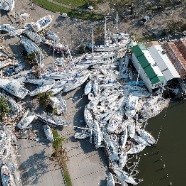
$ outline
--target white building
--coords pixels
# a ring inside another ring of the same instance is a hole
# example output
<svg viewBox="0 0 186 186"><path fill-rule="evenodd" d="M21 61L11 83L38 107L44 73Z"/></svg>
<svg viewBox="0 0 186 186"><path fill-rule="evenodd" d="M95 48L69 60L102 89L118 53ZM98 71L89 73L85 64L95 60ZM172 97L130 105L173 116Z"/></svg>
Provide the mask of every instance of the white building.
<svg viewBox="0 0 186 186"><path fill-rule="evenodd" d="M141 78L144 82L147 88L151 93L152 91L152 90L163 86L166 84L166 80L164 76L159 68L157 64L154 60L144 44L139 44L131 48L132 52L132 62L134 66L139 74Z"/></svg>
<svg viewBox="0 0 186 186"><path fill-rule="evenodd" d="M180 76L175 68L164 51L161 46L157 43L152 43L155 45L153 45L148 49L150 53L150 54L154 60L157 64L164 76L167 82L168 81L174 79L180 78Z"/></svg>

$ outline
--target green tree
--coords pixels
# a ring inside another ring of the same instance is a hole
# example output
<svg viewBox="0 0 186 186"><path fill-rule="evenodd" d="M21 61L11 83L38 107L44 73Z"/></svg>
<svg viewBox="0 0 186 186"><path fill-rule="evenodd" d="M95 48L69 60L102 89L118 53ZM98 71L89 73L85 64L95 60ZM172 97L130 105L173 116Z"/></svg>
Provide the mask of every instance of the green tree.
<svg viewBox="0 0 186 186"><path fill-rule="evenodd" d="M49 105L49 97L51 96L51 92L49 91L43 93L39 93L37 97L41 103L45 108Z"/></svg>
<svg viewBox="0 0 186 186"><path fill-rule="evenodd" d="M11 110L8 104L8 101L4 98L0 96L0 118L3 119L1 118L5 115L3 114L10 113Z"/></svg>

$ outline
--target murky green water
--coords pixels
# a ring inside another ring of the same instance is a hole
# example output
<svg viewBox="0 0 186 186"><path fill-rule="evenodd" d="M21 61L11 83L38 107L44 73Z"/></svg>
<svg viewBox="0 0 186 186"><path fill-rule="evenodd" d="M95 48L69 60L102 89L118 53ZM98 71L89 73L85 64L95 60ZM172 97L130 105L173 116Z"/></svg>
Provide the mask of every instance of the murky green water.
<svg viewBox="0 0 186 186"><path fill-rule="evenodd" d="M146 130L152 133L155 138L157 139L159 132L161 128L160 137L158 143L155 147L151 147L147 148L142 152L141 156L141 160L139 166L140 173L138 175L139 178L143 178L145 180L138 185L143 186L166 186L170 185L179 186L186 186L186 103L180 102L182 103L178 103L170 104L169 108L156 117L149 120Z"/></svg>

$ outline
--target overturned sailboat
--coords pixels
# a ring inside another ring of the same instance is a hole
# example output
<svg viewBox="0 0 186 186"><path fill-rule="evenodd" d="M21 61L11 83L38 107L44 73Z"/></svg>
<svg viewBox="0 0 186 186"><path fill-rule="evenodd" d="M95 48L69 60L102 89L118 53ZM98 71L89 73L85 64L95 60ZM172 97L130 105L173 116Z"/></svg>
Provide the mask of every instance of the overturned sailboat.
<svg viewBox="0 0 186 186"><path fill-rule="evenodd" d="M24 88L23 87L20 83L20 82L14 80L13 82L13 80L11 81L7 79L0 79L0 87L7 91L9 93L21 99L24 99L27 94L28 94L28 90Z"/></svg>
<svg viewBox="0 0 186 186"><path fill-rule="evenodd" d="M46 137L50 142L54 141L53 134L51 129L48 125L44 125L43 127Z"/></svg>
<svg viewBox="0 0 186 186"><path fill-rule="evenodd" d="M30 124L35 118L35 115L31 112L28 111L25 116L24 115L20 122L16 125L19 129L23 129L27 128Z"/></svg>
<svg viewBox="0 0 186 186"><path fill-rule="evenodd" d="M46 117L40 116L42 115L37 115L37 118L44 123L45 123L53 127L63 126L63 123L58 123L51 119Z"/></svg>
<svg viewBox="0 0 186 186"><path fill-rule="evenodd" d="M1 174L2 186L16 186L15 181L13 175L6 164L2 166L1 169Z"/></svg>
<svg viewBox="0 0 186 186"><path fill-rule="evenodd" d="M29 39L28 39L25 37L21 36L20 42L24 47L28 54L37 53L43 54L42 53L40 49L34 42Z"/></svg>
<svg viewBox="0 0 186 186"><path fill-rule="evenodd" d="M13 0L1 0L0 3L0 10L11 11L14 9L15 5L15 1Z"/></svg>
<svg viewBox="0 0 186 186"><path fill-rule="evenodd" d="M49 15L45 16L41 18L34 23L31 23L31 28L32 26L33 31L38 32L44 29L49 26L53 19L53 16L52 15Z"/></svg>
<svg viewBox="0 0 186 186"><path fill-rule="evenodd" d="M49 85L45 85L38 88L30 92L30 96L36 96L37 94L46 92L50 90L54 85L55 84L47 84Z"/></svg>

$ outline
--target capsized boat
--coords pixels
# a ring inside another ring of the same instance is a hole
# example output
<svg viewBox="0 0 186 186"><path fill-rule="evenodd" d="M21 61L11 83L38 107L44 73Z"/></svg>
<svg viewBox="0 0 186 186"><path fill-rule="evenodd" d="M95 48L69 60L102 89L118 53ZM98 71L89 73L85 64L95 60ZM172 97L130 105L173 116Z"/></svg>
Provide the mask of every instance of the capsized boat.
<svg viewBox="0 0 186 186"><path fill-rule="evenodd" d="M32 96L36 96L37 94L46 92L50 90L54 85L53 83L51 84L45 85L38 88L34 90L29 93L31 97Z"/></svg>
<svg viewBox="0 0 186 186"><path fill-rule="evenodd" d="M84 94L87 95L91 92L92 88L92 81L90 80L86 85L84 89Z"/></svg>
<svg viewBox="0 0 186 186"><path fill-rule="evenodd" d="M13 0L1 0L0 3L0 10L11 11L12 11L15 6L15 1Z"/></svg>
<svg viewBox="0 0 186 186"><path fill-rule="evenodd" d="M22 86L19 81L11 80L11 81L7 79L0 79L0 87L7 91L9 93L21 99L24 99L26 95L27 95L29 91Z"/></svg>
<svg viewBox="0 0 186 186"><path fill-rule="evenodd" d="M83 84L88 78L90 74L89 72L79 77L74 77L76 78L72 81L67 82L64 87L63 92L68 92L75 89Z"/></svg>
<svg viewBox="0 0 186 186"><path fill-rule="evenodd" d="M93 129L94 135L94 140L96 149L97 148L101 147L101 144L103 140L103 135L99 125L97 121L95 119L94 121L94 131Z"/></svg>
<svg viewBox="0 0 186 186"><path fill-rule="evenodd" d="M112 173L110 172L108 172L107 175L107 186L115 186L115 181Z"/></svg>
<svg viewBox="0 0 186 186"><path fill-rule="evenodd" d="M1 174L2 186L16 186L14 178L11 172L7 166L6 164L2 166L1 169Z"/></svg>
<svg viewBox="0 0 186 186"><path fill-rule="evenodd" d="M121 151L121 153L119 157L120 157L119 162L119 167L122 168L126 165L128 157L127 158L127 153L123 151Z"/></svg>
<svg viewBox="0 0 186 186"><path fill-rule="evenodd" d="M49 118L41 116L42 115L37 115L37 118L41 121L53 127L63 126L63 123L57 123L53 120Z"/></svg>
<svg viewBox="0 0 186 186"><path fill-rule="evenodd" d="M56 42L59 42L60 40L59 36L53 31L49 30L46 34L46 38L52 40Z"/></svg>
<svg viewBox="0 0 186 186"><path fill-rule="evenodd" d="M16 125L19 129L24 129L28 127L31 122L35 119L35 115L31 112L27 111L26 113L28 114L24 115L20 122Z"/></svg>
<svg viewBox="0 0 186 186"><path fill-rule="evenodd" d="M84 117L86 124L90 127L88 128L93 128L93 126L94 122L93 117L90 111L87 107L85 107L84 112Z"/></svg>
<svg viewBox="0 0 186 186"><path fill-rule="evenodd" d="M128 132L127 128L126 128L123 133L120 140L121 140L121 148L124 149L125 149L125 147L127 140L128 136Z"/></svg>
<svg viewBox="0 0 186 186"><path fill-rule="evenodd" d="M57 125L58 124L64 126L68 126L69 124L66 120L60 117L53 117L53 119Z"/></svg>
<svg viewBox="0 0 186 186"><path fill-rule="evenodd" d="M43 127L46 137L50 142L54 141L53 134L51 129L48 125L44 125Z"/></svg>
<svg viewBox="0 0 186 186"><path fill-rule="evenodd" d="M22 33L26 34L27 37L36 43L40 43L44 41L44 37L43 37L36 33L29 30L26 30Z"/></svg>
<svg viewBox="0 0 186 186"><path fill-rule="evenodd" d="M130 124L127 125L129 134L130 137L133 138L135 134L135 123L133 119L131 123L130 121Z"/></svg>
<svg viewBox="0 0 186 186"><path fill-rule="evenodd" d="M19 29L9 24L1 24L0 26L0 30L7 32L12 36L20 35L24 30L25 29Z"/></svg>
<svg viewBox="0 0 186 186"><path fill-rule="evenodd" d="M91 136L92 135L88 132L82 131L84 132L77 132L74 134L74 138L77 139L85 139Z"/></svg>
<svg viewBox="0 0 186 186"><path fill-rule="evenodd" d="M46 15L48 16L45 16L41 18L34 23L31 23L31 28L32 26L33 31L38 32L44 29L49 26L52 21L54 16L50 15Z"/></svg>
<svg viewBox="0 0 186 186"><path fill-rule="evenodd" d="M1 61L0 64L0 69L1 69L9 65L11 63L8 61Z"/></svg>
<svg viewBox="0 0 186 186"><path fill-rule="evenodd" d="M42 53L40 49L34 42L29 39L25 38L27 37L21 36L20 38L20 42L24 47L28 54L36 53L40 53L41 56L42 54Z"/></svg>

